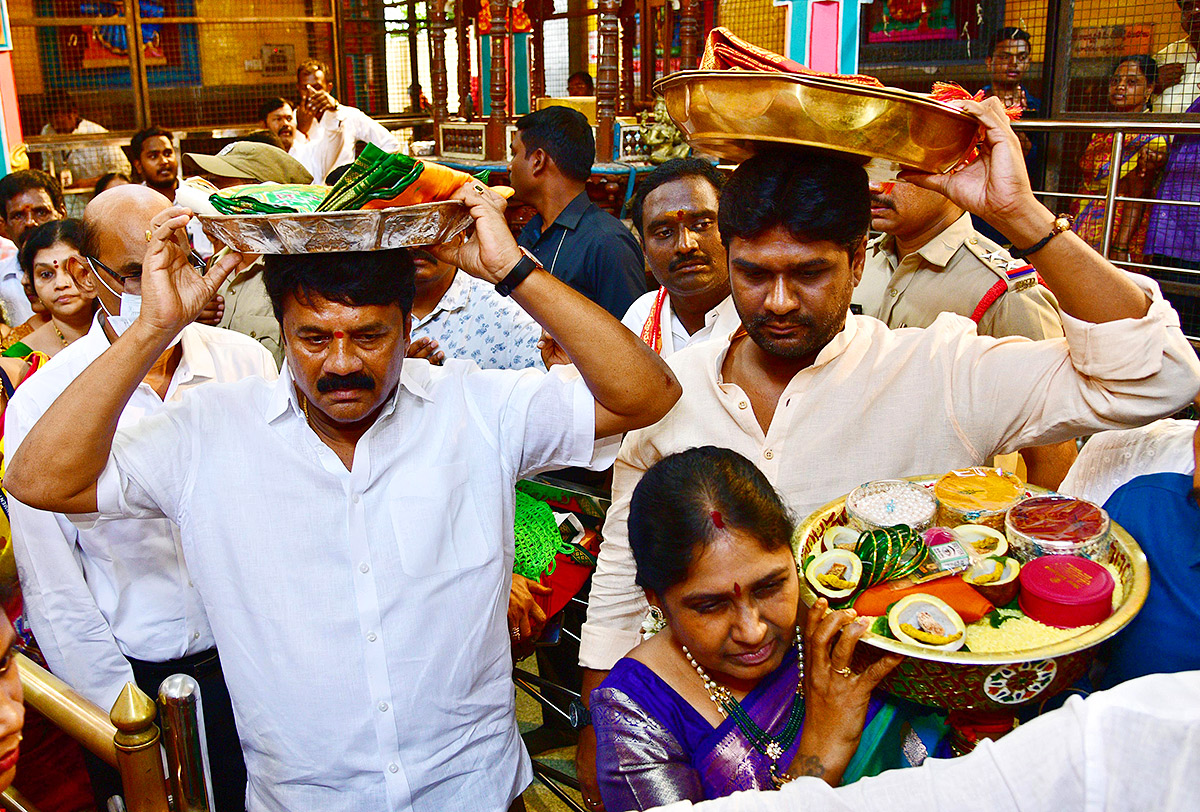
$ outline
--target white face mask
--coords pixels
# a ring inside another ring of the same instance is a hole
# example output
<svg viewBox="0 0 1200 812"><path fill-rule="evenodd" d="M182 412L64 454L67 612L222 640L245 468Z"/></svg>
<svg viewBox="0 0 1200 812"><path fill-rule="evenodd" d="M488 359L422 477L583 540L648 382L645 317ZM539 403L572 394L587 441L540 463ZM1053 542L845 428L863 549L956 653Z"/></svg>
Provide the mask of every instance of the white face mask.
<svg viewBox="0 0 1200 812"><path fill-rule="evenodd" d="M140 314L142 301L141 296L122 291L120 295L119 315L109 314L101 299L100 306L104 311L110 326L119 337L130 327ZM117 295L116 291L101 279L101 284L112 294ZM168 348L175 346L181 339L181 335L176 334ZM96 278L100 278L102 274L96 274Z"/></svg>

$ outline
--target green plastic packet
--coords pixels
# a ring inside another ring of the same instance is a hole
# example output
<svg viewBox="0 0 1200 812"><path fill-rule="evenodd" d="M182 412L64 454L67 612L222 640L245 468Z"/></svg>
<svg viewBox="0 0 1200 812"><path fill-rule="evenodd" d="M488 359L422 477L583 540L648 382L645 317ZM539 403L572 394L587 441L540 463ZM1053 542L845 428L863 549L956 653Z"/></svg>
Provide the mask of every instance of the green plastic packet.
<svg viewBox="0 0 1200 812"><path fill-rule="evenodd" d="M328 193L330 188L320 185L263 183L238 186L216 192L209 196L209 201L221 215L305 213L315 212Z"/></svg>

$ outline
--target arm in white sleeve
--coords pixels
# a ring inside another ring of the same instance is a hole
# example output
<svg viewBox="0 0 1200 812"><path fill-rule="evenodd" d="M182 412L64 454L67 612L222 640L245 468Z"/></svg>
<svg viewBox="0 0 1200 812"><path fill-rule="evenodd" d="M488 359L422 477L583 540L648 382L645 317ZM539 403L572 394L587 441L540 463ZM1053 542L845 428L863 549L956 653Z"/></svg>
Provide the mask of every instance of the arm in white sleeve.
<svg viewBox="0 0 1200 812"><path fill-rule="evenodd" d="M344 109L347 114L343 120L343 126L347 128L352 135L353 141L367 141L387 152L395 152L400 149L400 144L392 133L368 115L357 108L344 108L339 108L339 112Z"/></svg>
<svg viewBox="0 0 1200 812"><path fill-rule="evenodd" d="M110 710L125 684L134 680L131 666L117 645L108 621L101 612L88 586L76 555L77 529L63 516L31 508L10 497L9 503L15 555L20 579L25 614L42 653L51 671L105 711Z"/></svg>
<svg viewBox="0 0 1200 812"><path fill-rule="evenodd" d="M636 567L628 540L627 523L630 501L634 488L649 466L641 457L639 441L642 431L627 434L614 467L613 500L604 524L598 564L593 574L586 621L582 626L579 661L583 667L601 671L607 671L641 641L640 628L648 607L643 590L635 584Z"/></svg>

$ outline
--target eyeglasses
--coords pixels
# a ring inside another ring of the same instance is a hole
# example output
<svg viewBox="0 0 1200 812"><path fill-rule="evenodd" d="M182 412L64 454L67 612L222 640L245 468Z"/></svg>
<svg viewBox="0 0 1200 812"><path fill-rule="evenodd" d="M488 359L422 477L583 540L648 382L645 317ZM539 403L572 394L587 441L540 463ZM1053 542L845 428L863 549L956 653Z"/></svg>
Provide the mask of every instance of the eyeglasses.
<svg viewBox="0 0 1200 812"><path fill-rule="evenodd" d="M94 272L102 270L110 276L123 284L130 279L140 279L142 275L141 270L124 275L118 273L94 257L86 256L85 258ZM199 275L204 276L207 272L207 262L194 250L188 254L188 262L196 271Z"/></svg>

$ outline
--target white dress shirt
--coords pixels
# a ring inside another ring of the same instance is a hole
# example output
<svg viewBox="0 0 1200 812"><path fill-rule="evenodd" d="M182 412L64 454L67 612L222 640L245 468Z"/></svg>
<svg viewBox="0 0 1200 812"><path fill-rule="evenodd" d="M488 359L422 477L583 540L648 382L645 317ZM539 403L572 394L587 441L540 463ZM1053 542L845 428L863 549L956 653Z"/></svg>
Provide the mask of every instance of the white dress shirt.
<svg viewBox="0 0 1200 812"><path fill-rule="evenodd" d="M153 662L167 661L212 648L215 643L202 603L185 565L178 527L165 519L127 519L101 522L85 530L77 529L64 515L33 509L9 497L14 544L27 617L51 670L102 709L111 709L125 683L134 679L126 657ZM181 333L182 358L168 387L166 402L178 401L190 390L213 381L233 381L249 376L276 377L273 359L257 342L227 330L192 324ZM4 415L6 451L10 459L38 419L79 374L110 346L97 320L89 332L63 350L18 388ZM117 425L133 430L143 416L160 412L166 407L151 387L142 382L134 392Z"/></svg>
<svg viewBox="0 0 1200 812"><path fill-rule="evenodd" d="M984 740L972 753L956 759L928 759L922 767L889 771L836 789L818 777L800 777L777 792L743 792L697 804L686 801L659 807L659 812L789 812L812 809L824 812L1037 812L1153 810L1157 812L1189 812L1197 807L1197 777L1200 773L1200 671L1145 676L1083 699L1073 695L1064 707L1022 725L998 741Z"/></svg>
<svg viewBox="0 0 1200 812"><path fill-rule="evenodd" d="M102 515L169 516L181 527L185 555L213 626L248 768L248 806L251 811L463 810L503 812L531 780L530 765L516 727L507 613L513 559L515 482L542 469L609 464L615 447L594 461L595 402L573 366L547 372L486 370L456 359L436 368L421 359L407 359L397 389L355 448L352 471L315 434L301 411L287 366L276 384L257 379L202 388L116 437L109 463L97 486Z"/></svg>
<svg viewBox="0 0 1200 812"><path fill-rule="evenodd" d="M995 338L977 335L972 321L947 312L929 327L892 330L871 317L848 316L845 328L783 390L769 428L764 434L744 390L722 378L721 369L730 341L714 340L678 352L668 361L683 388L683 397L659 424L627 434L614 468L613 503L607 515L580 648L580 664L606 671L640 641L639 628L647 607L642 590L634 584L635 565L629 547L626 524L632 491L644 472L662 457L692 447L715 444L733 449L756 464L778 491L797 520L868 480L932 474L983 463L995 454L1147 422L1171 413L1191 400L1200 386L1200 362L1180 330L1178 316L1146 276L1129 275L1153 300L1146 317L1093 325L1063 314L1065 337L1034 342L1021 337Z"/></svg>
<svg viewBox="0 0 1200 812"><path fill-rule="evenodd" d="M15 244L6 238L0 236L0 302L4 309L4 314L10 326L16 327L28 320L34 314L21 282L22 272L18 260L18 250Z"/></svg>
<svg viewBox="0 0 1200 812"><path fill-rule="evenodd" d="M1098 433L1087 441L1058 489L1062 493L1071 495L1103 505L1120 486L1139 476L1167 472L1190 474L1196 469L1193 441L1197 421L1164 419L1140 428Z"/></svg>
<svg viewBox="0 0 1200 812"><path fill-rule="evenodd" d="M1157 113L1184 113L1200 94L1200 65L1196 53L1188 39L1184 38L1168 45L1154 55L1160 69L1165 64L1180 63L1184 64L1184 75L1178 83L1152 98L1151 111Z"/></svg>
<svg viewBox="0 0 1200 812"><path fill-rule="evenodd" d="M319 121L314 122L307 135L296 128L294 141L289 153L301 163L312 175L315 183L321 184L332 169L355 161L355 146L358 141L369 142L389 153L399 150L400 144L391 132L359 109L345 105L339 105L335 110L327 110Z"/></svg>
<svg viewBox="0 0 1200 812"><path fill-rule="evenodd" d="M661 357L666 358L681 349L714 337L726 338L742 324L731 299L727 297L705 315L705 324L694 335L689 333L673 310L669 295L664 302L660 318L662 341ZM658 291L654 290L642 295L632 303L621 321L629 329L640 336L644 326L652 311Z"/></svg>

